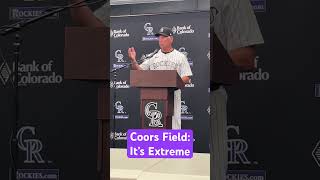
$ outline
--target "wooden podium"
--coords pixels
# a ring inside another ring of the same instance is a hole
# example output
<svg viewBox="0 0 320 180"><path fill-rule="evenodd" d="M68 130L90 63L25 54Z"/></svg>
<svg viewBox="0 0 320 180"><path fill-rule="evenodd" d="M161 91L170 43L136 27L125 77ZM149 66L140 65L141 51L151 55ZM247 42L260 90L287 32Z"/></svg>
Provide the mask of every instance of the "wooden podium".
<svg viewBox="0 0 320 180"><path fill-rule="evenodd" d="M184 83L178 74L176 70L130 70L130 86L140 88L140 108L141 124L141 128L150 129L156 128L157 129L172 129L172 118L174 107L174 90L180 89L184 88Z"/></svg>
<svg viewBox="0 0 320 180"><path fill-rule="evenodd" d="M99 173L99 179L104 180L110 179L110 139L108 138L110 133L109 120L110 119L109 112L109 91L110 93L109 84L110 80L109 75L109 66L110 48L109 44L110 32L109 28L72 27L67 27L65 30L64 65L64 79L88 81L92 83L98 84L97 97L98 98L97 102L98 138L97 169Z"/></svg>

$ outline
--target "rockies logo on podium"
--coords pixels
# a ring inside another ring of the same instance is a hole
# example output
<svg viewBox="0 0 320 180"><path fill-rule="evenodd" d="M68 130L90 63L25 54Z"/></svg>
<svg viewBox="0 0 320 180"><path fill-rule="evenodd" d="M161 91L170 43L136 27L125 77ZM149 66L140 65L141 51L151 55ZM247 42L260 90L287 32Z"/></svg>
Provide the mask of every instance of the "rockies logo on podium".
<svg viewBox="0 0 320 180"><path fill-rule="evenodd" d="M158 104L155 102L150 102L146 104L145 109L145 116L149 119L150 119L149 127L163 127L163 125L160 120L161 120L162 116L162 113L156 109L158 109ZM155 110L150 110L151 107L155 108L153 109Z"/></svg>

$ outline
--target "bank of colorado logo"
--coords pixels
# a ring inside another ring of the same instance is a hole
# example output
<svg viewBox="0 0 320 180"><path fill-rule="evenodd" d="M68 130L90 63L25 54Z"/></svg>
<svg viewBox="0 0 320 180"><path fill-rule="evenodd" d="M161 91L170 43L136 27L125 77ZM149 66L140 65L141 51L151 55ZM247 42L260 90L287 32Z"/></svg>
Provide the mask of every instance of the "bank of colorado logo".
<svg viewBox="0 0 320 180"><path fill-rule="evenodd" d="M192 26L193 25L184 25L182 26L173 26L172 29L173 34L181 35L186 34L194 34L195 32L195 31Z"/></svg>
<svg viewBox="0 0 320 180"><path fill-rule="evenodd" d="M125 38L130 37L130 35L127 31L127 29L123 29L119 28L121 29L110 29L110 37L115 39L120 38Z"/></svg>
<svg viewBox="0 0 320 180"><path fill-rule="evenodd" d="M256 71L252 72L241 72L239 78L240 80L249 81L265 81L270 79L270 75L269 72L267 72L263 71L261 67L258 66L259 61L259 57L258 55L255 59L255 67Z"/></svg>
<svg viewBox="0 0 320 180"><path fill-rule="evenodd" d="M312 152L312 155L315 161L320 168L320 140L316 145Z"/></svg>
<svg viewBox="0 0 320 180"><path fill-rule="evenodd" d="M12 72L7 62L3 61L0 67L0 79L3 85L5 86L10 79Z"/></svg>
<svg viewBox="0 0 320 180"><path fill-rule="evenodd" d="M115 141L120 140L127 140L127 133L125 132L111 132L110 135L110 139L113 140L117 140Z"/></svg>
<svg viewBox="0 0 320 180"><path fill-rule="evenodd" d="M123 81L122 80L118 81L110 81L110 88L121 89L126 89L130 88L129 83L128 85L127 80Z"/></svg>
<svg viewBox="0 0 320 180"><path fill-rule="evenodd" d="M59 84L63 82L63 77L55 71L54 70L54 66L55 62L54 60L50 60L44 63L40 63L39 61L35 60L34 60L30 63L19 63L18 66L18 86L38 85ZM0 78L1 82L5 87L11 80L12 84L15 78L14 75L15 75L14 70L15 72L15 62L2 61L0 65Z"/></svg>

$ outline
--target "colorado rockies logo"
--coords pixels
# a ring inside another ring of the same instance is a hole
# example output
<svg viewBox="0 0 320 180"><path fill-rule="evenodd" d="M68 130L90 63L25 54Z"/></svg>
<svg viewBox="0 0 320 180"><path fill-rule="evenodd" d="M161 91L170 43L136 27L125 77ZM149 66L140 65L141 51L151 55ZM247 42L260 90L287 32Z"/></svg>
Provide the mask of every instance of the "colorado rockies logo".
<svg viewBox="0 0 320 180"><path fill-rule="evenodd" d="M152 28L151 23L146 23L144 26L145 31L147 31L147 35L154 35L153 30L153 26Z"/></svg>
<svg viewBox="0 0 320 180"><path fill-rule="evenodd" d="M117 113L120 114L124 114L124 107L121 102L122 101L117 101L115 104L115 108L117 109Z"/></svg>
<svg viewBox="0 0 320 180"><path fill-rule="evenodd" d="M115 52L115 57L117 58L117 62L120 63L121 62L125 62L123 58L124 58L124 56L121 51L122 50L118 50L116 51Z"/></svg>
<svg viewBox="0 0 320 180"><path fill-rule="evenodd" d="M158 104L155 102L148 102L150 103L146 104L145 109L145 115L149 120L150 118L150 121L149 126L152 127L163 127L163 125L160 120L161 120L162 116L162 113L156 109L158 109ZM150 110L153 106L154 110Z"/></svg>
<svg viewBox="0 0 320 180"><path fill-rule="evenodd" d="M190 112L188 112L188 107L185 102L186 101L181 101L181 114L190 114Z"/></svg>
<svg viewBox="0 0 320 180"><path fill-rule="evenodd" d="M45 163L45 162L40 154L41 150L42 150L43 146L42 142L38 139L24 139L24 133L27 131L31 132L33 136L34 134L35 136L35 128L30 126L25 126L20 129L17 134L18 144L18 146L21 150L26 152L26 161L25 159L24 163L34 163L36 162L41 163Z"/></svg>

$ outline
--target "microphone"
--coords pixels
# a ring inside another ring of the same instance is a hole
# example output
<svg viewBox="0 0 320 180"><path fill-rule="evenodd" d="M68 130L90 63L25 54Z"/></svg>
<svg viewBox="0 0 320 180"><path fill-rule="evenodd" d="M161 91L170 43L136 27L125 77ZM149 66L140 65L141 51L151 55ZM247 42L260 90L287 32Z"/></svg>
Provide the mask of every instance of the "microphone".
<svg viewBox="0 0 320 180"><path fill-rule="evenodd" d="M153 57L159 50L160 49L155 49L152 53L144 55L141 57L140 61L144 61L145 60Z"/></svg>

